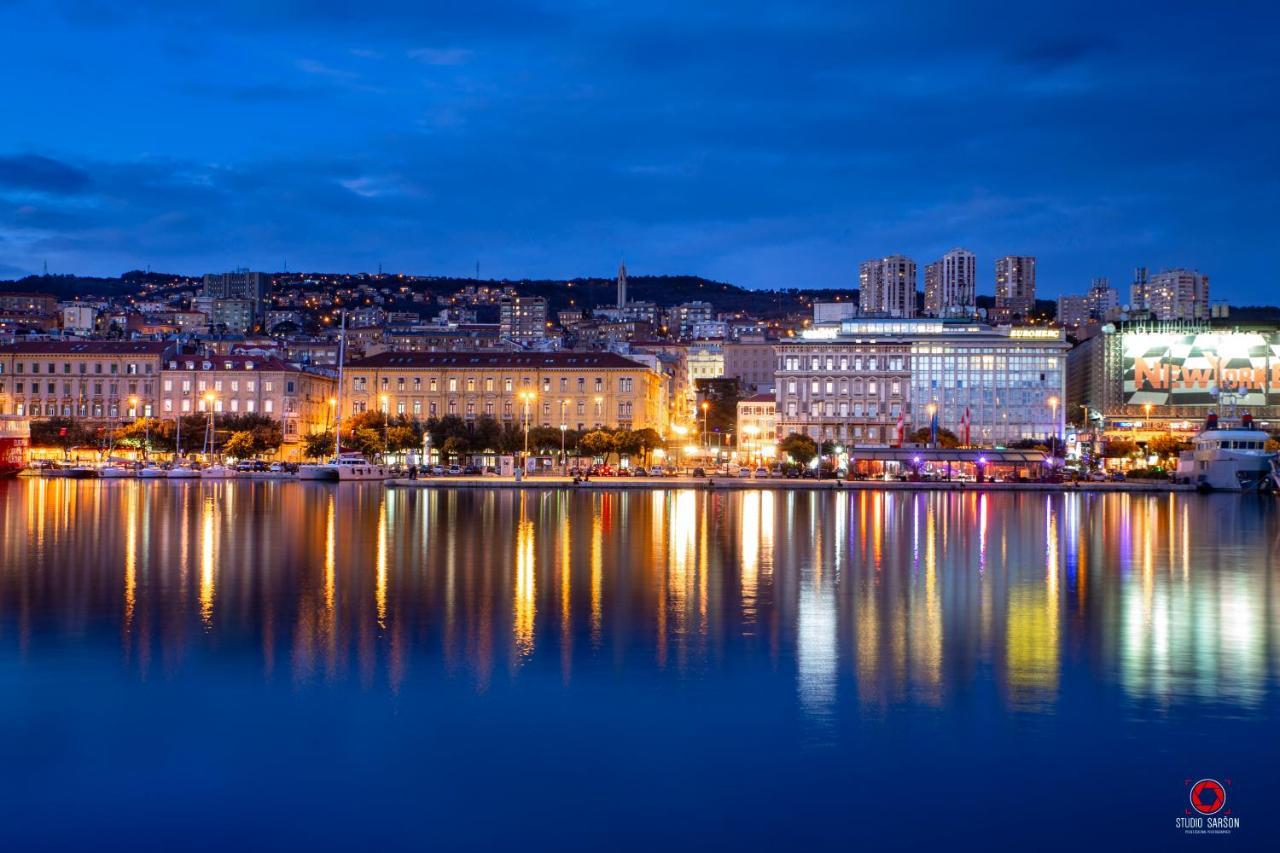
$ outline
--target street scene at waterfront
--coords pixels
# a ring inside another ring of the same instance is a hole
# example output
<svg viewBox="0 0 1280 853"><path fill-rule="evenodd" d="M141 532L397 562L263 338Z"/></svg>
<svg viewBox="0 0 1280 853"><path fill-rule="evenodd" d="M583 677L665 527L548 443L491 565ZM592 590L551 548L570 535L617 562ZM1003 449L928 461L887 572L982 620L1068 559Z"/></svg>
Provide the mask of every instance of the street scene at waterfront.
<svg viewBox="0 0 1280 853"><path fill-rule="evenodd" d="M6 123L0 126L0 853L83 851L751 851L1280 849L1280 288L1277 277L1280 7L1261 3L791 3L370 0L360 3L0 0Z"/></svg>
<svg viewBox="0 0 1280 853"><path fill-rule="evenodd" d="M217 849L248 835L270 846L509 848L533 834L566 849L677 847L712 836L723 846L838 847L848 842L852 800L877 819L856 821L861 844L905 848L988 834L994 807L1005 843L1054 848L1041 827L1062 821L1064 800L1107 779L1107 808L1056 833L1062 843L1100 831L1113 843L1146 848L1153 838L1177 841L1188 772L1229 775L1241 832L1264 829L1278 742L1271 729L1280 699L1280 514L1273 502L1236 496L908 492L504 491L387 489L378 484L28 480L0 481L0 686L5 695L3 830L13 849L80 847L147 828L134 849Z"/></svg>

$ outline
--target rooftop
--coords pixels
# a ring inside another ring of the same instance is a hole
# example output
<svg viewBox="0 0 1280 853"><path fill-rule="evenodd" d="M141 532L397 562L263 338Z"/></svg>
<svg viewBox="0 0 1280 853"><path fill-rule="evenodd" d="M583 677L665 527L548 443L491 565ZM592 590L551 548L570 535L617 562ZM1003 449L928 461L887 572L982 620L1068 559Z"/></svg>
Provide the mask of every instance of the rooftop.
<svg viewBox="0 0 1280 853"><path fill-rule="evenodd" d="M401 369L426 368L471 368L582 369L646 369L645 365L612 353L588 353L566 352L544 353L508 352L450 352L416 353L387 352L352 362L350 367Z"/></svg>
<svg viewBox="0 0 1280 853"><path fill-rule="evenodd" d="M66 341L44 341L22 342L0 346L0 355L39 356L55 355L74 356L99 355L117 356L130 355L162 355L174 346L174 341L90 341L68 340Z"/></svg>

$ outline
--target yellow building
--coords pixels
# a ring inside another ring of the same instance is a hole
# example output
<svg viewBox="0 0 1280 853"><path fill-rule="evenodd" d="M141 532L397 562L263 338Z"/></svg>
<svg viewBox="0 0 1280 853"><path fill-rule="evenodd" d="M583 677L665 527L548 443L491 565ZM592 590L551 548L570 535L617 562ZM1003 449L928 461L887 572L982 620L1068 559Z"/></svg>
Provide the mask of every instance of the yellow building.
<svg viewBox="0 0 1280 853"><path fill-rule="evenodd" d="M601 427L652 428L665 435L668 409L664 378L644 365L612 353L443 352L433 353L397 353L385 352L354 363L345 368L344 409L347 415L379 410L419 420L453 415L470 421L486 416L498 421L585 430Z"/></svg>
<svg viewBox="0 0 1280 853"><path fill-rule="evenodd" d="M174 344L162 341L37 341L0 346L0 414L13 414L31 418L70 417L85 419L120 419L154 415L160 371L164 354Z"/></svg>
<svg viewBox="0 0 1280 853"><path fill-rule="evenodd" d="M305 435L330 429L335 412L332 407L337 384L334 378L300 369L278 359L235 355L170 355L164 363L160 381L158 417L165 419L213 410L216 415L261 414L280 421L284 442L280 453L285 459L300 457L299 444Z"/></svg>

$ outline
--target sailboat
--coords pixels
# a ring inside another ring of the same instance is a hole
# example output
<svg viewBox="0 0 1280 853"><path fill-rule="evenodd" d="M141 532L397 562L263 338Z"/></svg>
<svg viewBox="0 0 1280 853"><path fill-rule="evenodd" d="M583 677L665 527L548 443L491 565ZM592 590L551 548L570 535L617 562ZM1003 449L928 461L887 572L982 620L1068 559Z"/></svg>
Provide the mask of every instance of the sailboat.
<svg viewBox="0 0 1280 853"><path fill-rule="evenodd" d="M168 470L166 476L170 479L191 479L200 477L200 472L191 466L182 462L181 441L181 430L182 414L180 411L177 417L175 439L175 465Z"/></svg>
<svg viewBox="0 0 1280 853"><path fill-rule="evenodd" d="M239 472L222 464L215 457L216 435L215 431L213 403L207 399L209 410L209 416L206 431L204 450L206 458L213 461L199 472L200 477L204 479L220 479L231 478L239 476Z"/></svg>
<svg viewBox="0 0 1280 853"><path fill-rule="evenodd" d="M341 428L345 359L345 310L340 319L339 351L338 358L338 388L335 421L335 456L325 464L306 464L299 467L297 477L303 480L334 481L382 481L394 476L386 466L370 462L359 452L343 452L341 446Z"/></svg>

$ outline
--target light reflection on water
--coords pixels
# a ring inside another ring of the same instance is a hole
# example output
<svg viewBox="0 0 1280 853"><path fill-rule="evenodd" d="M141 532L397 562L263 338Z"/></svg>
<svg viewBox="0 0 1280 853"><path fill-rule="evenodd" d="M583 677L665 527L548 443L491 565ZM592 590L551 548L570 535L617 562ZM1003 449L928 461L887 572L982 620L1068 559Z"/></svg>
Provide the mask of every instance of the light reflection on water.
<svg viewBox="0 0 1280 853"><path fill-rule="evenodd" d="M144 675L155 661L180 670L192 649L213 649L230 639L259 648L260 677L337 682L357 676L362 683L397 688L418 657L435 658L483 691L496 674L551 660L567 685L581 667L606 667L709 678L730 659L758 659L794 672L798 710L818 723L840 713L845 700L883 709L903 702L942 707L972 682L990 679L1011 711L1051 713L1059 700L1067 658L1134 699L1164 707L1192 699L1256 707L1275 678L1277 511L1267 503L1230 497L1060 494L732 492L439 492L271 483L82 482L36 479L7 484L0 493L0 654L19 654L51 635L79 636L114 624L126 666Z"/></svg>

